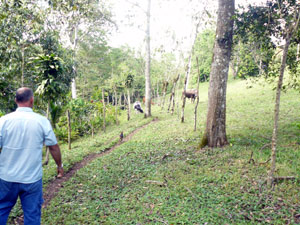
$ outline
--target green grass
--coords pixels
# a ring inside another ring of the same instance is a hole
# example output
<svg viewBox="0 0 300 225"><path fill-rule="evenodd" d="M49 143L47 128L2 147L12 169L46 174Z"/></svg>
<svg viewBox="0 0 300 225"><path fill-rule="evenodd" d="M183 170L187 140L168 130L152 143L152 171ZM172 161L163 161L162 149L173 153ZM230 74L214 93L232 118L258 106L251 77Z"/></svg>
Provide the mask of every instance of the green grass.
<svg viewBox="0 0 300 225"><path fill-rule="evenodd" d="M287 223L294 224L298 222L294 216L300 213L300 182L282 182L276 185L274 190L269 190L265 183L270 163L263 163L270 158L270 147L263 148L270 140L273 126L274 94L270 86L253 85L248 89L246 81L236 80L228 83L227 106L227 132L229 145L221 149L206 148L201 150L196 149L204 130L207 102L207 84L202 84L200 90L199 119L196 132L193 131L193 104L187 102L185 123L181 124L177 115L171 115L161 111L157 106L153 108L153 116L158 117L159 121L151 124L139 132L129 141L121 145L111 153L93 161L84 168L80 169L75 176L68 181L47 208L43 210L42 224L283 224ZM297 125L300 121L299 115L300 109L298 92L290 91L282 94L279 128L277 164L276 176L296 176L299 180L300 162L299 140L300 130ZM75 144L76 148L67 154L64 146L64 164L70 166L84 156L88 145L91 152L103 151L103 145L98 146L97 143L105 143L105 135L80 140ZM46 183L54 176L54 171L45 173ZM122 128L114 127L110 132L118 134ZM134 129L132 122L122 125L129 129ZM138 121L141 125L146 122L141 116ZM252 153L253 163L248 163Z"/></svg>
<svg viewBox="0 0 300 225"><path fill-rule="evenodd" d="M74 164L81 161L88 155L94 153L98 153L102 152L116 144L119 140L119 134L123 131L125 137L130 133L136 129L150 122L153 119L151 118L144 119L142 114L136 114L132 113L131 118L133 119L127 122L127 114L123 113L119 119L120 121L119 125L113 125L106 128L106 132L100 132L96 133L94 137L90 136L84 137L72 142L71 149L70 151L67 144L60 143L60 145L64 167L65 172L69 170ZM49 164L43 167L43 184L44 188L47 187L48 183L55 179L55 177L57 174L57 168L55 163L51 156L50 157ZM22 211L19 200L17 204L13 209L10 215L9 223L13 223L12 221L23 212Z"/></svg>

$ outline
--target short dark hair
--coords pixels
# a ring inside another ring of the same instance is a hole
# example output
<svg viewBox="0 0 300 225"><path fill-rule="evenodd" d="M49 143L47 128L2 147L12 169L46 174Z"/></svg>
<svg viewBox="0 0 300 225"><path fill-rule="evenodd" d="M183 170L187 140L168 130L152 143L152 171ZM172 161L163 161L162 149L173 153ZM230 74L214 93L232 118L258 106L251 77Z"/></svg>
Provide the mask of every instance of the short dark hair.
<svg viewBox="0 0 300 225"><path fill-rule="evenodd" d="M23 88L19 88L16 93L16 102L21 103L27 102L33 97L33 93L32 89L25 87L21 87Z"/></svg>

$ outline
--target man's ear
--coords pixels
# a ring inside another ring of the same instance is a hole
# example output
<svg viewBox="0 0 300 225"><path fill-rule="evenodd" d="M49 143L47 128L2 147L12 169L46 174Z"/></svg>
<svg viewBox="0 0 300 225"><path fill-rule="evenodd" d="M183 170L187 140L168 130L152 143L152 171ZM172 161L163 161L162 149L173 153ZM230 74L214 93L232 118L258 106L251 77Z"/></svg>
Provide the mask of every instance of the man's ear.
<svg viewBox="0 0 300 225"><path fill-rule="evenodd" d="M34 99L34 97L31 97L29 101L31 107L33 107Z"/></svg>

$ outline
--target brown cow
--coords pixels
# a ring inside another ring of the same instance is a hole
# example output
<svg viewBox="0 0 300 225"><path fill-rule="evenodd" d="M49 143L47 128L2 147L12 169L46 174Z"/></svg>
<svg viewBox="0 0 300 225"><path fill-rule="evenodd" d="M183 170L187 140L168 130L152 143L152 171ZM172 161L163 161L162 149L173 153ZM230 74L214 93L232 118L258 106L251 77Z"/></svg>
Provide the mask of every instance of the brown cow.
<svg viewBox="0 0 300 225"><path fill-rule="evenodd" d="M143 97L143 102L145 105L145 97ZM154 103L151 99L151 105L154 105Z"/></svg>
<svg viewBox="0 0 300 225"><path fill-rule="evenodd" d="M187 91L186 89L185 96L186 98L190 98L191 99L191 103L192 101L193 103L198 95L198 90L194 89L188 89ZM183 90L182 96L184 96L184 92Z"/></svg>

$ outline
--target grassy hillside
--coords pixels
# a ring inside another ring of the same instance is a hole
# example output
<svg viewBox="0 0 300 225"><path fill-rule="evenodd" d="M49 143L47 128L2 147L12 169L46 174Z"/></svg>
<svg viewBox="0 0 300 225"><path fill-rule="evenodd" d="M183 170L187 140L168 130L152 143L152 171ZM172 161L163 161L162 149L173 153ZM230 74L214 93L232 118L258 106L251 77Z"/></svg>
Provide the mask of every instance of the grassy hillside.
<svg viewBox="0 0 300 225"><path fill-rule="evenodd" d="M251 88L247 88L246 81L231 81L228 86L227 105L227 132L230 145L222 149L196 149L203 133L206 114L207 98L207 84L201 84L198 131L193 132L193 104L188 103L186 110L186 119L184 124L180 123L177 115L171 116L157 107L153 107L153 116L160 120L152 123L110 154L97 159L81 170L63 186L59 194L43 212L42 224L259 224L279 224L300 222L299 194L300 186L298 182L283 182L276 185L272 192L267 189L265 181L269 165L267 161L270 155L270 141L273 123L274 93L270 86L255 85ZM299 177L300 168L299 133L300 113L299 94L293 91L282 94L277 168L276 175L283 176L287 175ZM74 145L73 155L79 160L85 149L96 151L103 149L104 136L97 136L92 140L88 138ZM135 123L143 124L148 122L137 116ZM123 123L123 130L133 126L133 120L129 124ZM65 160L64 164L71 162L73 156L69 155ZM54 172L45 174L46 180L53 176ZM121 129L114 128L111 132L117 135Z"/></svg>

